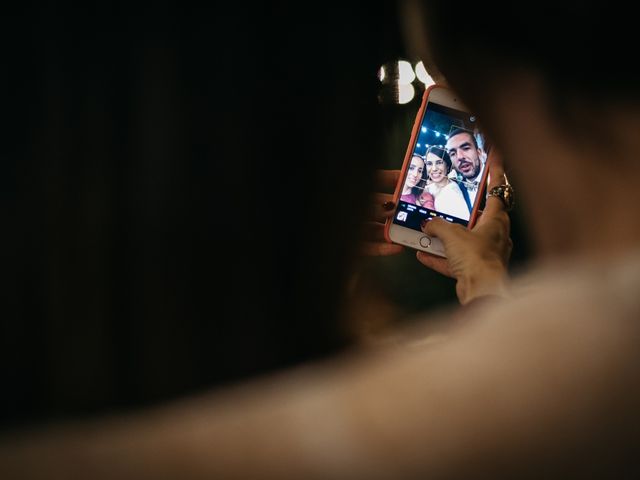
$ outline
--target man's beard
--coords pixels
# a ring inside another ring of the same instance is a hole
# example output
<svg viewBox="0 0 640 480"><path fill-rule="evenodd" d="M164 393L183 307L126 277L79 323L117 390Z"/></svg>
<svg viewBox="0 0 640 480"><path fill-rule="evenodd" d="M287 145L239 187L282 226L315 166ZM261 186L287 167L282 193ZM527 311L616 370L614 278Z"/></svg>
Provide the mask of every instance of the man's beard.
<svg viewBox="0 0 640 480"><path fill-rule="evenodd" d="M464 165L466 164L471 166L472 170L471 172L472 174L468 176L460 169L457 171L463 176L464 180L471 181L475 180L479 173L480 169L479 167L474 167L473 163L469 162L462 162L459 166L459 168Z"/></svg>

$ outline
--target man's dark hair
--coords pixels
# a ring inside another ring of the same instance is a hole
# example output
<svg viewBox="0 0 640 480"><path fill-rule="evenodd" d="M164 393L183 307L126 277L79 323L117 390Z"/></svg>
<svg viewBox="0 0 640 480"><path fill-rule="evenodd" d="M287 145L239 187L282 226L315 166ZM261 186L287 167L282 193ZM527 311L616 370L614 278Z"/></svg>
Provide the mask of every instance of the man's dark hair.
<svg viewBox="0 0 640 480"><path fill-rule="evenodd" d="M464 133L469 135L472 139L474 145L476 149L479 148L478 145L476 138L472 131L458 127L453 127L450 133L448 138L450 138L456 135Z"/></svg>

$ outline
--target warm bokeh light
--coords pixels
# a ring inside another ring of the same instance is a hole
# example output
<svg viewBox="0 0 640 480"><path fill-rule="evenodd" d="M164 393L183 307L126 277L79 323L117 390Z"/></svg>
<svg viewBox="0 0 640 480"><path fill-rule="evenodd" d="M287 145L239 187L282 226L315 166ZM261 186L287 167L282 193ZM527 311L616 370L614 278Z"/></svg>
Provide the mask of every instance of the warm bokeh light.
<svg viewBox="0 0 640 480"><path fill-rule="evenodd" d="M378 68L376 76L381 83L378 99L379 103L383 104L387 103L404 104L411 102L415 96L417 90L423 90L422 84L429 86L434 83L431 77L427 74L423 62L418 62L415 67L409 61L403 60L386 62ZM417 79L421 84L416 84Z"/></svg>
<svg viewBox="0 0 640 480"><path fill-rule="evenodd" d="M414 81L416 77L413 69L411 64L403 59L398 62L398 79L397 81L399 85L409 85Z"/></svg>
<svg viewBox="0 0 640 480"><path fill-rule="evenodd" d="M398 104L405 104L409 102L414 98L415 92L413 85L409 84L398 84Z"/></svg>
<svg viewBox="0 0 640 480"><path fill-rule="evenodd" d="M422 61L419 61L415 67L415 73L418 79L427 87L432 86L430 85L436 84L432 77L428 74L424 65Z"/></svg>

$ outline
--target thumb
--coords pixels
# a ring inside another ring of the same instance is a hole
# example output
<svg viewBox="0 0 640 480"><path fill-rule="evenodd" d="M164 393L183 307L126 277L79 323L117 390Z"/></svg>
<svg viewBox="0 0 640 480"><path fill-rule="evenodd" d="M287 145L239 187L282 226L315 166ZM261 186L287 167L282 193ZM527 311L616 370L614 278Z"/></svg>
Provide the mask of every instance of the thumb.
<svg viewBox="0 0 640 480"><path fill-rule="evenodd" d="M464 234L465 229L460 225L447 222L440 218L434 218L427 222L423 230L427 235L439 238L446 244L460 237L461 234Z"/></svg>

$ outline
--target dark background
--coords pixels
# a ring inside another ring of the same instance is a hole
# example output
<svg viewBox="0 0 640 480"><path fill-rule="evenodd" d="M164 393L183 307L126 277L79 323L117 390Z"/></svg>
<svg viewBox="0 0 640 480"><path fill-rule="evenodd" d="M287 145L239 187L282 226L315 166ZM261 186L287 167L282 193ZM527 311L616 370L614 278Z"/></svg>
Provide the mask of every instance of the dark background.
<svg viewBox="0 0 640 480"><path fill-rule="evenodd" d="M374 168L400 168L419 99L406 106L379 104L378 66L403 56L394 2L358 2L347 5L225 4L210 8L193 8L164 2L147 11L108 2L84 9L50 4L9 11L0 21L4 63L2 80L3 140L0 147L1 259L0 371L3 388L0 410L2 428L130 409L205 390L338 352L354 341L340 313L345 285L355 266L359 222L368 207ZM423 268L409 251L399 257L367 260L360 268L377 284L378 293L407 313L453 301L453 283Z"/></svg>

